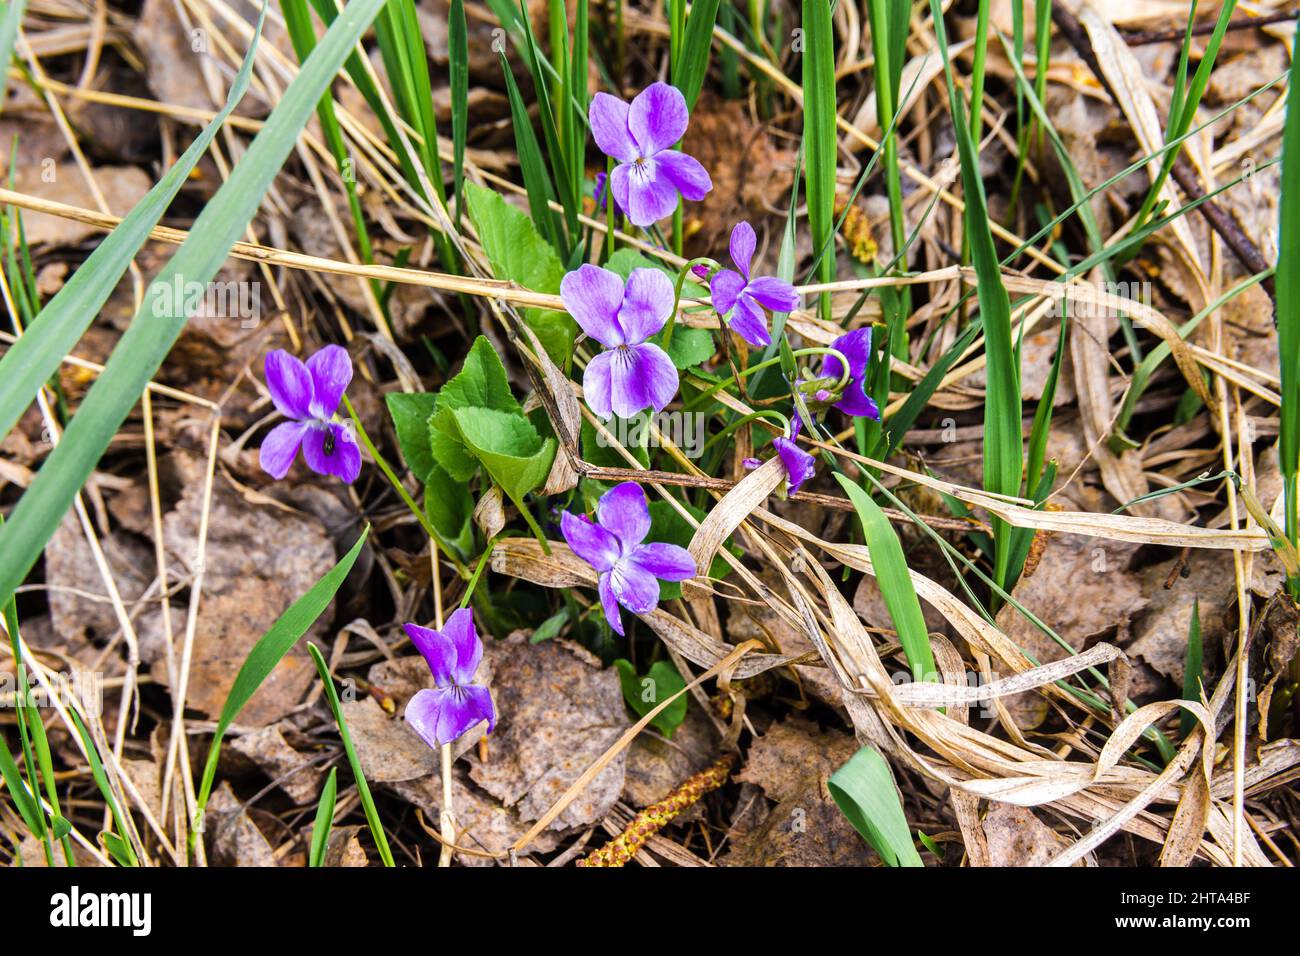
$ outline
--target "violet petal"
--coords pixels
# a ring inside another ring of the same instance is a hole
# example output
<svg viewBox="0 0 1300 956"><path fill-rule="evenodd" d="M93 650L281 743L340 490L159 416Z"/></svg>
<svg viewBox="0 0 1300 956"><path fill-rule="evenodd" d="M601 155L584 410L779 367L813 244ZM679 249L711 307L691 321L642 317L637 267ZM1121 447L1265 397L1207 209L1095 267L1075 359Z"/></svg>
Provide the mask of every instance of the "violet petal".
<svg viewBox="0 0 1300 956"><path fill-rule="evenodd" d="M577 269L566 274L561 281L560 294L565 307L585 333L607 348L624 344L626 340L617 318L624 296L624 281L615 272L589 264L584 264Z"/></svg>
<svg viewBox="0 0 1300 956"><path fill-rule="evenodd" d="M670 581L681 581L696 576L696 564L689 551L679 546L664 542L656 542L639 545L626 560L660 579Z"/></svg>
<svg viewBox="0 0 1300 956"><path fill-rule="evenodd" d="M839 337L831 343L831 347L845 356L849 364L849 374L851 379L860 379L864 377L871 357L871 329L867 327L854 330ZM835 355L827 355L823 361L822 376L837 378L843 373L840 360Z"/></svg>
<svg viewBox="0 0 1300 956"><path fill-rule="evenodd" d="M613 197L617 211L625 215L629 215L629 199L631 179L631 171L636 167L631 163L624 163L615 166L610 175L608 182L610 192Z"/></svg>
<svg viewBox="0 0 1300 956"><path fill-rule="evenodd" d="M310 407L313 418L328 419L333 416L353 375L353 365L346 349L338 345L331 344L324 347L309 358L306 364L313 380L314 394Z"/></svg>
<svg viewBox="0 0 1300 956"><path fill-rule="evenodd" d="M477 634L473 619L472 611L468 607L456 610L445 621L442 632L455 649L456 661L452 674L453 680L459 684L469 684L473 682L483 654L483 646Z"/></svg>
<svg viewBox="0 0 1300 956"><path fill-rule="evenodd" d="M876 421L880 421L880 411L877 403L872 397L865 394L863 383L859 381L852 381L846 389L839 402L835 403L834 407L853 417L865 417Z"/></svg>
<svg viewBox="0 0 1300 956"><path fill-rule="evenodd" d="M730 328L753 347L766 347L771 341L766 316L746 290L737 298L729 323Z"/></svg>
<svg viewBox="0 0 1300 956"><path fill-rule="evenodd" d="M673 311L674 293L673 283L665 273L655 268L639 268L631 271L625 287L623 301L618 314L618 322L624 333L626 344L639 345L661 330Z"/></svg>
<svg viewBox="0 0 1300 956"><path fill-rule="evenodd" d="M635 482L627 481L617 485L600 498L597 508L597 516L600 526L616 537L622 546L620 555L626 555L644 540L649 531L651 522L645 491Z"/></svg>
<svg viewBox="0 0 1300 956"><path fill-rule="evenodd" d="M289 472L305 434L312 426L309 422L289 421L276 426L263 441L259 451L259 461L262 468L275 479L282 479Z"/></svg>
<svg viewBox="0 0 1300 956"><path fill-rule="evenodd" d="M310 408L313 396L312 376L304 362L284 350L278 349L267 353L264 362L264 371L267 387L276 408L287 418L304 419L312 417Z"/></svg>
<svg viewBox="0 0 1300 956"><path fill-rule="evenodd" d="M304 434L302 446L304 458L310 468L319 474L337 477L347 483L354 481L360 473L361 463L360 450L350 429L338 423L328 422L318 422Z"/></svg>
<svg viewBox="0 0 1300 956"><path fill-rule="evenodd" d="M678 89L664 82L655 82L643 90L632 100L627 121L628 128L637 144L643 157L650 157L675 145L685 133L689 120L689 114L684 96Z"/></svg>
<svg viewBox="0 0 1300 956"><path fill-rule="evenodd" d="M773 438L773 444L787 471L790 495L794 495L804 481L812 477L815 470L815 460L813 456L797 446L793 440L782 437Z"/></svg>
<svg viewBox="0 0 1300 956"><path fill-rule="evenodd" d="M669 216L679 204L679 193L677 188L665 174L658 158L634 164L626 164L620 168L628 171L626 212L630 221L639 226L647 227Z"/></svg>
<svg viewBox="0 0 1300 956"><path fill-rule="evenodd" d="M638 158L637 146L628 129L629 105L624 101L605 92L597 92L589 105L589 121L593 137L602 152L621 162L630 162Z"/></svg>
<svg viewBox="0 0 1300 956"><path fill-rule="evenodd" d="M659 582L653 574L628 559L624 559L617 564L610 575L610 587L619 604L636 614L645 614L656 608L659 602L660 590Z"/></svg>
<svg viewBox="0 0 1300 956"><path fill-rule="evenodd" d="M725 316L734 306L738 297L745 288L747 283L745 277L738 272L728 269L721 269L714 276L710 284L710 291L711 303L715 311L721 316Z"/></svg>
<svg viewBox="0 0 1300 956"><path fill-rule="evenodd" d="M661 177L666 178L673 188L689 201L702 201L712 188L711 179L707 171L699 161L689 155L676 150L665 150L656 154L654 161Z"/></svg>
<svg viewBox="0 0 1300 956"><path fill-rule="evenodd" d="M598 592L603 613L612 630L620 636L624 636L624 629L622 624L618 601L614 594L611 581L613 572L603 572L598 579Z"/></svg>
<svg viewBox="0 0 1300 956"><path fill-rule="evenodd" d="M608 419L612 414L612 376L615 357L619 350L613 349L598 353L592 358L584 371L583 384L583 395L590 409L601 419Z"/></svg>
<svg viewBox="0 0 1300 956"><path fill-rule="evenodd" d="M412 623L406 623L402 627L413 645L426 661L436 685L444 686L453 682L457 658L457 651L452 641L444 634L432 629L419 626Z"/></svg>
<svg viewBox="0 0 1300 956"><path fill-rule="evenodd" d="M619 542L613 533L598 525L571 513L565 511L561 516L561 531L566 541L575 554L591 565L598 572L608 572L614 565L622 554Z"/></svg>
<svg viewBox="0 0 1300 956"><path fill-rule="evenodd" d="M671 402L677 391L679 380L677 370L668 356L659 346L649 343L614 350L611 366L611 404L613 413L627 419L648 408L653 408L656 414Z"/></svg>
<svg viewBox="0 0 1300 956"><path fill-rule="evenodd" d="M799 297L793 285L775 277L764 276L752 279L749 283L746 291L760 304L774 312L791 312L799 306Z"/></svg>
<svg viewBox="0 0 1300 956"><path fill-rule="evenodd" d="M730 236L729 251L733 262L741 274L749 279L753 256L756 246L756 234L751 225L746 221L740 221L734 226Z"/></svg>
<svg viewBox="0 0 1300 956"><path fill-rule="evenodd" d="M453 742L486 718L493 726L495 721L490 698L485 688L449 686L435 689L421 689L410 699L405 711L406 721L434 749Z"/></svg>

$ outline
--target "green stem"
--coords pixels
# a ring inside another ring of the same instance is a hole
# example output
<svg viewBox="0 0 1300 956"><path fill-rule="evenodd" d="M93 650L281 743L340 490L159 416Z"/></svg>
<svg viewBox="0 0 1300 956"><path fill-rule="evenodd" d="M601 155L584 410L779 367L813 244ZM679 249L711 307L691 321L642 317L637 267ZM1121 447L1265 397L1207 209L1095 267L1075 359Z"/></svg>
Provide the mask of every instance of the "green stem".
<svg viewBox="0 0 1300 956"><path fill-rule="evenodd" d="M683 287L686 277L696 265L705 265L715 270L722 267L714 260L707 257L697 257L684 264L680 271L675 283L673 308L662 342L662 346L666 352L671 342L674 327L677 321Z"/></svg>
<svg viewBox="0 0 1300 956"><path fill-rule="evenodd" d="M400 480L393 469L377 449L365 430L348 396L344 394L343 401L355 432L370 455L429 537L438 543L443 553L453 564L462 578L469 578L468 569L448 548L424 512L413 499Z"/></svg>
<svg viewBox="0 0 1300 956"><path fill-rule="evenodd" d="M796 358L813 355L829 355L838 358L842 367L841 375L835 391L842 393L849 383L850 373L849 363L843 353L831 347L810 347L793 351L791 355ZM736 384L737 376L732 376L715 384L710 384L709 388L697 395L686 404L685 410L690 410L720 391L724 390ZM739 378L744 378L763 369L780 363L781 357L777 356L748 367L739 373Z"/></svg>
<svg viewBox="0 0 1300 956"><path fill-rule="evenodd" d="M489 561L496 544L496 538L492 537L488 542L484 552L479 561L467 585L466 592L459 606L460 610L467 607L474 594L485 568Z"/></svg>
<svg viewBox="0 0 1300 956"><path fill-rule="evenodd" d="M789 419L783 414L772 409L764 409L746 415L728 424L705 443L701 453L707 452L714 444L750 422L761 419L772 419L781 425L784 433L788 438L791 426Z"/></svg>
<svg viewBox="0 0 1300 956"><path fill-rule="evenodd" d="M511 497L512 501L530 529L545 554L549 556L551 552L548 540L528 508L521 501Z"/></svg>

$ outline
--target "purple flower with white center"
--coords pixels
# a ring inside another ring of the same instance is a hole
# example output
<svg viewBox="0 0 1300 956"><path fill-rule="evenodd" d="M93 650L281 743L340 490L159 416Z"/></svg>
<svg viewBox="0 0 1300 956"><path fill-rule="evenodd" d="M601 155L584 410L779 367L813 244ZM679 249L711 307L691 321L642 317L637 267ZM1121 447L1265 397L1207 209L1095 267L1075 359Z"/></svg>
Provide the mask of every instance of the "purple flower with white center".
<svg viewBox="0 0 1300 956"><path fill-rule="evenodd" d="M733 228L729 245L731 258L739 271L722 269L712 279L710 287L712 305L721 318L730 313L729 326L752 346L763 347L771 343L764 307L775 312L789 312L798 306L799 299L792 284L778 278L769 276L751 277L750 269L756 245L756 233L747 221L741 221Z"/></svg>
<svg viewBox="0 0 1300 956"><path fill-rule="evenodd" d="M361 467L361 454L351 428L332 419L353 374L352 363L345 348L329 344L304 362L283 350L274 350L266 355L264 367L266 383L275 407L290 420L276 426L262 443L259 455L261 467L275 479L282 479L290 469L300 447L307 465L318 474L336 476L349 484L357 478Z"/></svg>
<svg viewBox="0 0 1300 956"><path fill-rule="evenodd" d="M880 410L874 399L865 393L865 383L867 368L871 358L871 329L867 327L851 331L836 339L830 346L846 358L849 366L848 383L835 407L851 416L880 420ZM843 373L843 364L836 355L826 355L823 360L821 375L838 381Z"/></svg>
<svg viewBox="0 0 1300 956"><path fill-rule="evenodd" d="M773 439L773 444L786 470L788 479L788 495L795 495L802 483L813 476L815 468L815 459L813 455L799 448L796 443L801 430L802 420L796 417L793 422L789 439L780 435Z"/></svg>
<svg viewBox="0 0 1300 956"><path fill-rule="evenodd" d="M609 418L612 413L627 419L649 407L658 413L674 398L678 388L678 371L661 347L646 341L660 331L673 313L675 297L671 280L656 268L633 269L626 282L616 273L587 263L563 277L560 291L564 305L586 334L607 348L591 360L584 371L583 390L590 409L602 418Z"/></svg>
<svg viewBox="0 0 1300 956"><path fill-rule="evenodd" d="M413 695L405 710L405 720L434 749L458 739L482 721L488 721L487 733L491 734L496 722L496 713L489 689L473 682L482 657L483 649L469 608L461 608L448 617L441 632L409 623L404 625L405 632L426 661L434 678L435 687L422 689Z"/></svg>
<svg viewBox="0 0 1300 956"><path fill-rule="evenodd" d="M645 492L635 482L623 482L601 496L597 508L597 523L565 511L561 518L562 532L572 551L591 565L598 572L598 590L603 612L612 629L619 635L624 634L619 605L636 614L646 614L658 606L660 594L659 580L683 581L697 574L694 559L684 548L668 543L643 543L652 525Z"/></svg>
<svg viewBox="0 0 1300 956"><path fill-rule="evenodd" d="M693 201L701 200L712 188L710 177L702 165L692 157L673 148L682 138L688 126L689 114L683 93L669 84L657 81L637 95L630 105L617 97L601 92L597 93L590 104L589 121L594 139L604 153L617 161L609 181L615 202L634 224L645 228L671 214L678 205L679 195Z"/></svg>

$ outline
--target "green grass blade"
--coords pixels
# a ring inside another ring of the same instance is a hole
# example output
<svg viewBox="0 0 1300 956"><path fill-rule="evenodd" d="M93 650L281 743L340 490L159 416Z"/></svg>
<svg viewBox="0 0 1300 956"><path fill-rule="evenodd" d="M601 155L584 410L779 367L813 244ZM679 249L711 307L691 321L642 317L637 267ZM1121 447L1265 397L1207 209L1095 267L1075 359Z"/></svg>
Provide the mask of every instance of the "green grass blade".
<svg viewBox="0 0 1300 956"><path fill-rule="evenodd" d="M343 183L357 238L358 250L363 262L373 263L373 249L358 191L356 173L343 131L337 117L332 93L328 90L320 99L317 109L326 143L333 157ZM281 0L281 7L292 44L301 65L315 48L316 40L306 0ZM382 290L378 280L371 279L370 285L377 298L381 298Z"/></svg>
<svg viewBox="0 0 1300 956"><path fill-rule="evenodd" d="M882 510L862 488L840 473L836 478L852 501L861 523L879 587L911 668L914 680L920 681L931 679L936 670L923 613L911 579L900 541Z"/></svg>
<svg viewBox="0 0 1300 956"><path fill-rule="evenodd" d="M820 264L821 281L834 281L836 266L833 239L837 159L835 63L830 0L802 0L804 42L802 87L804 100L803 143L808 213L814 248L826 250ZM821 316L827 320L830 316L830 295L824 292L820 298Z"/></svg>
<svg viewBox="0 0 1300 956"><path fill-rule="evenodd" d="M984 462L984 489L998 494L1015 495L1020 491L1023 462L1023 447L1021 435L1021 400L1017 352L1012 338L1009 297L1002 282L999 263L988 221L987 202L979 169L975 143L966 124L966 113L954 82L942 12L936 0L930 2L944 66L955 136L960 160L966 205L966 231L973 265L977 274L977 293L984 333L987 374L987 399L985 407ZM994 578L1001 584L1007 581L1010 561L1009 528L1001 519L991 518L996 546Z"/></svg>
<svg viewBox="0 0 1300 956"><path fill-rule="evenodd" d="M909 27L910 0L871 3L869 11L873 50L875 54L874 68L877 120L882 131L881 146L890 216L891 238L895 257L901 268L906 269L906 222L901 183L896 126L907 31ZM910 287L903 286L896 289L880 289L879 297L888 333L889 355L905 361L910 357L906 320L911 311ZM859 426L864 442L874 442L879 428L862 421ZM876 381L884 390L883 377Z"/></svg>
<svg viewBox="0 0 1300 956"><path fill-rule="evenodd" d="M247 54L233 82L225 106L201 132L171 168L73 274L25 332L0 359L0 436L8 433L97 316L131 262L161 218L218 131L248 87L262 23L260 18Z"/></svg>
<svg viewBox="0 0 1300 956"><path fill-rule="evenodd" d="M396 145L401 141L398 129L391 114L385 107L383 98L360 55L354 50L345 58L344 65L346 71L383 129L388 143ZM413 163L411 151L403 148L396 150L397 158L404 180L416 194L428 200L420 176ZM327 27L332 26L340 12L335 0L309 0Z"/></svg>
<svg viewBox="0 0 1300 956"><path fill-rule="evenodd" d="M64 435L17 504L9 521L0 530L0 552L7 557L0 569L0 605L7 601L32 566L111 440L162 363L188 319L181 302L160 317L147 301L130 324ZM203 284L210 281L224 262L232 245L243 233L322 94L380 6L380 0L352 0L326 33L230 176L194 221L190 234L155 281L169 287L176 279Z"/></svg>
<svg viewBox="0 0 1300 956"><path fill-rule="evenodd" d="M464 0L451 0L448 18L448 47L452 117L454 191L456 208L456 221L459 225L463 210L464 164L468 134L468 103L469 59L467 26Z"/></svg>
<svg viewBox="0 0 1300 956"><path fill-rule="evenodd" d="M981 136L988 36L989 30L990 4L989 0L978 0L975 30L971 85L970 130L971 139L977 144Z"/></svg>
<svg viewBox="0 0 1300 956"><path fill-rule="evenodd" d="M3 737L0 735L0 776L4 781L6 789L24 822L33 836L40 840L44 840L46 831L43 820L43 814L32 792L28 787L16 762Z"/></svg>
<svg viewBox="0 0 1300 956"><path fill-rule="evenodd" d="M127 866L134 867L139 866L139 861L128 839L128 824L125 819L119 803L115 796L96 746L80 715L74 710L70 710L71 717L82 740L83 748L88 760L93 778L110 811L119 835L119 840L115 850L111 850L114 856L122 855Z"/></svg>
<svg viewBox="0 0 1300 956"><path fill-rule="evenodd" d="M1171 104L1170 120L1165 139L1169 141L1182 136L1191 124L1209 81L1210 75L1236 5L1236 0L1224 0L1214 31L1208 41L1190 86L1184 94L1180 82L1175 91L1175 97ZM1135 220L1135 226L1143 225L1155 207L1165 183L1176 162L1180 149L1173 149L1166 153ZM1186 62L1180 61L1181 74L1185 76ZM1188 36L1190 40L1191 23L1189 19ZM1189 44L1185 40L1184 55ZM1177 106L1177 115L1172 109Z"/></svg>
<svg viewBox="0 0 1300 956"><path fill-rule="evenodd" d="M20 699L15 707L29 791L35 795L38 781L43 781L47 800L52 810L53 822L57 830L61 817L60 802L55 780L51 750L41 714L31 701L29 680L23 658L16 604L11 598L4 605L4 626L9 635L12 659L15 663ZM60 841L67 866L75 866L72 846L66 832L57 835ZM44 822L44 815L38 799L36 806L39 838L47 841L47 853L52 849Z"/></svg>
<svg viewBox="0 0 1300 956"><path fill-rule="evenodd" d="M17 31L25 11L26 0L0 0L0 62L3 66L6 74L13 54ZM4 95L6 91L4 87L0 87L0 111L2 111Z"/></svg>
<svg viewBox="0 0 1300 956"><path fill-rule="evenodd" d="M708 65L714 30L721 0L695 0L685 21L683 42L672 72L673 85L683 92L689 110L693 110L708 72Z"/></svg>
<svg viewBox="0 0 1300 956"><path fill-rule="evenodd" d="M438 199L445 207L446 197L437 145L437 131L432 102L432 90L426 55L413 0L387 0L380 15L375 20L375 33L399 114L415 131L421 140L416 147Z"/></svg>
<svg viewBox="0 0 1300 956"><path fill-rule="evenodd" d="M314 820L309 855L309 867L316 868L323 866L332 826L337 794L337 767L332 767L323 788Z"/></svg>
<svg viewBox="0 0 1300 956"><path fill-rule="evenodd" d="M1199 610L1199 599L1195 597L1188 631L1182 699L1199 703L1202 697L1203 661L1203 647L1201 625ZM1189 711L1183 710L1180 717L1180 736L1186 738L1198 724L1196 717Z"/></svg>
<svg viewBox="0 0 1300 956"><path fill-rule="evenodd" d="M837 805L859 833L876 851L888 866L923 867L923 863L912 842L910 830L900 802L898 792L885 759L872 746L864 746L827 781L827 788Z"/></svg>
<svg viewBox="0 0 1300 956"><path fill-rule="evenodd" d="M534 164L533 180L537 185L530 184L525 171L525 184L532 204L535 190L538 196L558 194L558 199L571 230L576 232L580 192L572 192L570 186L577 178L568 172L569 160L563 148L564 144L550 96L540 95L535 97L542 136L550 162L550 173L540 158L540 146L536 147L539 161ZM562 109L573 110L564 91L565 82L562 62L560 70L547 58L538 44L522 0L513 21L523 40L519 48L528 51L525 60L532 74L535 91L554 89L567 98ZM517 137L522 126L527 126L534 145L538 143L531 129L531 122L525 109L521 115L517 113L512 100L512 116ZM515 86L513 74L506 64L507 86ZM557 245L563 259L568 260L568 247ZM549 175L551 181L543 190L540 181ZM557 239L564 240L558 224L555 229ZM572 160L581 165L583 158L579 153ZM563 56L564 51L560 50L556 55ZM501 57L505 63L504 50Z"/></svg>
<svg viewBox="0 0 1300 956"><path fill-rule="evenodd" d="M353 773L365 816L383 862L388 868L395 865L376 807L350 736L335 686L327 665L318 648L309 641L307 647L325 686L327 698L336 721L344 748Z"/></svg>
<svg viewBox="0 0 1300 956"><path fill-rule="evenodd" d="M526 190L530 214L538 229L556 250L562 260L567 259L567 253L560 228L549 206L554 197L549 174L528 111L516 82L508 60L503 53L501 59L503 73L507 87L518 158Z"/></svg>
<svg viewBox="0 0 1300 956"><path fill-rule="evenodd" d="M220 748L225 731L281 660L326 609L351 570L369 534L367 526L348 553L305 594L290 606L252 648L237 675L221 711L208 752L197 801L200 814L206 805L215 776Z"/></svg>
<svg viewBox="0 0 1300 956"><path fill-rule="evenodd" d="M576 6L569 82L572 122L568 130L569 142L568 146L570 186L571 194L580 200L584 190L586 141L587 133L586 117L588 110L588 75L590 48L589 0L578 0Z"/></svg>

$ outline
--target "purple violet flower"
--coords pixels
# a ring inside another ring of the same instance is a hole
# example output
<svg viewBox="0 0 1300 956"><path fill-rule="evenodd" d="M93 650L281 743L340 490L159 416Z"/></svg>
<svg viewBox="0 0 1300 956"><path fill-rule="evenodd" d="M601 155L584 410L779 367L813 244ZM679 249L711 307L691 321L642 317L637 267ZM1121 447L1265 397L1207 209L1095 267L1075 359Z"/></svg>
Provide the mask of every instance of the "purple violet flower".
<svg viewBox="0 0 1300 956"><path fill-rule="evenodd" d="M683 93L669 84L656 82L639 93L630 104L608 93L598 92L590 103L589 120L594 139L603 152L617 161L609 181L615 202L634 224L645 228L671 214L678 204L680 195L691 201L701 200L712 188L710 177L702 165L691 156L672 148L683 136L688 126L689 114Z"/></svg>
<svg viewBox="0 0 1300 956"><path fill-rule="evenodd" d="M672 315L675 297L672 282L663 272L653 268L634 269L625 283L617 273L586 263L563 277L560 292L566 308L586 334L607 348L587 363L582 388L590 409L603 419L614 413L623 418L632 417L648 407L660 412L676 395L679 380L676 367L661 347L646 341L661 330Z"/></svg>
<svg viewBox="0 0 1300 956"><path fill-rule="evenodd" d="M799 448L796 443L801 430L802 423L800 418L795 417L792 424L790 438L780 436L773 438L773 444L786 470L788 478L788 495L795 495L802 483L813 476L815 468L815 459L813 455Z"/></svg>
<svg viewBox="0 0 1300 956"><path fill-rule="evenodd" d="M488 722L487 733L491 734L496 722L496 713L489 689L473 682L482 657L483 649L469 608L461 608L448 617L441 632L408 623L403 626L412 643L425 659L433 675L435 687L422 689L413 695L405 710L405 720L427 744L436 749L457 739L484 720Z"/></svg>
<svg viewBox="0 0 1300 956"><path fill-rule="evenodd" d="M843 354L849 363L849 378L848 383L839 401L834 406L849 415L865 417L880 421L880 411L874 399L865 393L865 379L871 356L871 329L866 327L841 335L830 346ZM823 361L820 376L838 380L842 374L842 364L839 358L833 355L826 355Z"/></svg>
<svg viewBox="0 0 1300 956"><path fill-rule="evenodd" d="M261 467L275 479L281 479L287 474L300 447L307 465L318 474L336 476L349 484L357 478L361 467L361 454L351 427L331 420L353 375L352 363L346 349L337 345L328 345L317 352L305 363L282 349L267 353L264 365L266 383L275 407L290 420L276 426L262 443L259 456Z"/></svg>
<svg viewBox="0 0 1300 956"><path fill-rule="evenodd" d="M562 532L571 550L598 571L598 590L603 612L612 629L619 635L625 634L618 605L636 614L646 614L658 606L660 594L659 580L683 581L697 574L694 559L684 548L668 543L643 543L650 529L651 520L644 490L634 482L623 482L601 496L597 508L597 522L566 512L561 516Z"/></svg>
<svg viewBox="0 0 1300 956"><path fill-rule="evenodd" d="M598 171L595 176L594 185L593 197L597 211L600 213L605 213L608 195L606 190L607 180L607 174L603 171Z"/></svg>
<svg viewBox="0 0 1300 956"><path fill-rule="evenodd" d="M790 283L775 277L765 276L751 278L750 269L756 245L756 233L746 220L735 224L730 239L730 255L739 272L723 268L713 278L710 286L712 305L721 318L730 313L729 326L748 343L756 347L766 347L771 341L763 306L775 312L789 312L798 306L799 297Z"/></svg>

